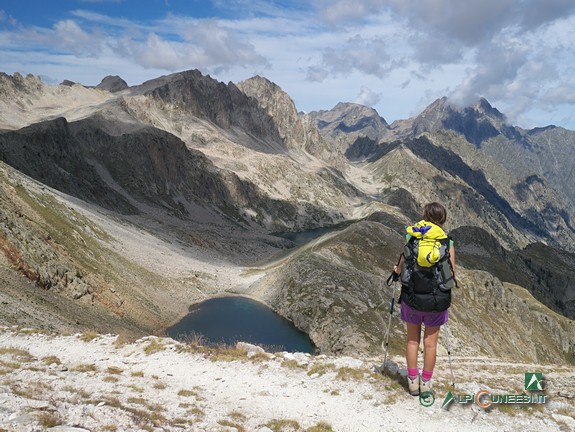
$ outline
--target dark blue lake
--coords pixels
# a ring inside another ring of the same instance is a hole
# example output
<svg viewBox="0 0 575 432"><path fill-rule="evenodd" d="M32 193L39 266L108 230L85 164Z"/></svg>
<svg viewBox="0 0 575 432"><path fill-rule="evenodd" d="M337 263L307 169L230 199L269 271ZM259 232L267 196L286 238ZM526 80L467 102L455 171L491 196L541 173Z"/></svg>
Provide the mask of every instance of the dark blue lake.
<svg viewBox="0 0 575 432"><path fill-rule="evenodd" d="M176 340L185 341L188 336L195 334L202 335L206 342L210 344L234 344L239 341L246 342L280 351L314 353L316 350L308 335L295 327L290 321L282 317L263 304L244 297L220 297L207 300L192 306L188 315L175 325L167 329L168 336Z"/></svg>

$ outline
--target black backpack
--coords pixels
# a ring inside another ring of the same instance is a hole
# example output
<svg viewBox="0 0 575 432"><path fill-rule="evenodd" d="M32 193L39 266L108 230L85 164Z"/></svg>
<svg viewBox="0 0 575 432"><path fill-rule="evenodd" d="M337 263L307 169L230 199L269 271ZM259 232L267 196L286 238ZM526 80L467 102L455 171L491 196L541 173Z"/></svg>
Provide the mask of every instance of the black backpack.
<svg viewBox="0 0 575 432"><path fill-rule="evenodd" d="M418 247L419 240L412 236L405 246L403 254L404 261L400 278L402 286L400 301L404 301L407 305L416 310L426 312L440 312L448 309L451 303L451 290L456 284L450 258L450 249L451 241L449 237L436 241L441 243L440 250L440 258L438 262L430 267L422 267L417 263Z"/></svg>

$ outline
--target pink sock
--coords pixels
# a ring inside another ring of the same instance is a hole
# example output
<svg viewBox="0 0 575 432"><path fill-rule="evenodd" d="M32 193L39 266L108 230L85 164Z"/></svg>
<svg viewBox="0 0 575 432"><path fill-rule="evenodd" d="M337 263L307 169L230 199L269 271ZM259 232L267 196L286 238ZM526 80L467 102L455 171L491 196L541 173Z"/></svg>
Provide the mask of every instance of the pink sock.
<svg viewBox="0 0 575 432"><path fill-rule="evenodd" d="M430 380L431 380L433 374L433 370L431 371L423 370L421 375L422 381L426 382Z"/></svg>
<svg viewBox="0 0 575 432"><path fill-rule="evenodd" d="M408 376L412 379L416 378L419 374L418 373L418 368L407 368L407 370Z"/></svg>

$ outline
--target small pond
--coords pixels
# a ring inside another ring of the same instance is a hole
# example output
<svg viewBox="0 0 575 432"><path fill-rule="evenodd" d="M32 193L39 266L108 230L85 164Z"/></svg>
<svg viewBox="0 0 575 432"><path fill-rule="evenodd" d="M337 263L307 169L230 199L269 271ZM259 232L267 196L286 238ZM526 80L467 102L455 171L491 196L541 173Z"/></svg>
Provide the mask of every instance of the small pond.
<svg viewBox="0 0 575 432"><path fill-rule="evenodd" d="M176 324L166 330L168 335L174 339L184 341L192 335L197 334L201 335L208 344L234 344L239 341L243 341L277 351L299 352L314 353L316 350L308 335L295 327L290 321L277 314L271 309L262 303L243 297L234 296L213 298L191 306L189 314Z"/></svg>
<svg viewBox="0 0 575 432"><path fill-rule="evenodd" d="M355 221L346 221L336 225L312 229L304 231L294 232L276 232L271 234L273 235L290 240L297 245L302 245L316 238L328 233L335 231L339 231L344 229L353 223Z"/></svg>

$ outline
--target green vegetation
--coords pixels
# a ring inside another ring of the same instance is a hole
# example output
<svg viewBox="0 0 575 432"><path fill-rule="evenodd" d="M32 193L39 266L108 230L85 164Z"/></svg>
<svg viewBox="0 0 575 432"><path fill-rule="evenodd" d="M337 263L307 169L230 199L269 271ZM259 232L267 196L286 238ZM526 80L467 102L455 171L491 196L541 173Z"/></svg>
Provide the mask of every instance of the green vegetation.
<svg viewBox="0 0 575 432"><path fill-rule="evenodd" d="M41 426L42 426L46 429L58 426L62 424L62 420L60 416L56 413L46 412L42 412L38 414L38 420Z"/></svg>
<svg viewBox="0 0 575 432"><path fill-rule="evenodd" d="M16 186L17 195L38 214L44 222L41 226L49 235L49 241L62 245L70 256L78 260L82 268L90 272L98 272L102 270L98 264L106 256L106 252L98 243L97 239L107 242L111 242L112 238L84 216L57 201L55 197L49 195L33 194L22 186ZM78 227L82 231L87 230L95 234L97 238L78 232ZM41 257L34 257L35 261Z"/></svg>
<svg viewBox="0 0 575 432"><path fill-rule="evenodd" d="M320 422L316 425L306 429L306 432L332 432L334 431L331 425L326 422Z"/></svg>
<svg viewBox="0 0 575 432"><path fill-rule="evenodd" d="M118 378L115 376L110 375L103 378L103 381L106 382L114 383L119 382L119 378Z"/></svg>
<svg viewBox="0 0 575 432"><path fill-rule="evenodd" d="M71 369L73 371L86 373L87 372L97 372L98 370L97 366L94 364L80 364L75 367Z"/></svg>
<svg viewBox="0 0 575 432"><path fill-rule="evenodd" d="M243 414L237 411L233 411L229 413L226 415L236 421L241 422L245 422L247 419L247 417Z"/></svg>
<svg viewBox="0 0 575 432"><path fill-rule="evenodd" d="M278 432L297 431L301 430L301 427L298 422L294 420L280 419L274 419L269 422L265 425L274 432Z"/></svg>
<svg viewBox="0 0 575 432"><path fill-rule="evenodd" d="M85 331L80 337L81 340L85 342L89 342L93 340L99 336L99 335L97 332L93 331Z"/></svg>
<svg viewBox="0 0 575 432"><path fill-rule="evenodd" d="M178 396L185 397L198 396L198 393L194 391L190 390L182 389L183 390L179 390L177 394Z"/></svg>
<svg viewBox="0 0 575 432"><path fill-rule="evenodd" d="M52 364L60 365L61 363L60 359L58 357L54 356L49 356L42 359L42 361L48 366Z"/></svg>
<svg viewBox="0 0 575 432"><path fill-rule="evenodd" d="M242 425L232 421L225 419L221 420L218 420L217 423L223 426L233 428L239 432L245 432L245 428Z"/></svg>
<svg viewBox="0 0 575 432"><path fill-rule="evenodd" d="M0 348L0 355L4 356L8 356L20 362L29 362L33 360L33 356L27 351L19 348L9 347Z"/></svg>
<svg viewBox="0 0 575 432"><path fill-rule="evenodd" d="M274 432L295 432L304 430L297 421L288 419L275 419L264 425ZM332 432L334 431L331 425L326 422L322 421L306 429L305 428L305 432Z"/></svg>
<svg viewBox="0 0 575 432"><path fill-rule="evenodd" d="M64 386L63 390L75 395L77 395L82 398L84 399L88 399L91 395L87 390L70 386Z"/></svg>
<svg viewBox="0 0 575 432"><path fill-rule="evenodd" d="M144 353L148 355L150 355L164 350L165 349L165 345L160 342L156 340L151 340L149 344L144 348Z"/></svg>
<svg viewBox="0 0 575 432"><path fill-rule="evenodd" d="M337 379L344 381L356 380L357 381L363 380L365 374L364 370L353 368L347 367L343 367L338 369L336 376Z"/></svg>
<svg viewBox="0 0 575 432"><path fill-rule="evenodd" d="M281 366L290 369L304 369L308 367L304 365L300 365L296 360L292 359L282 360Z"/></svg>
<svg viewBox="0 0 575 432"><path fill-rule="evenodd" d="M323 375L328 372L331 371L335 370L335 365L332 363L316 363L308 370L307 375L311 376L315 374Z"/></svg>

